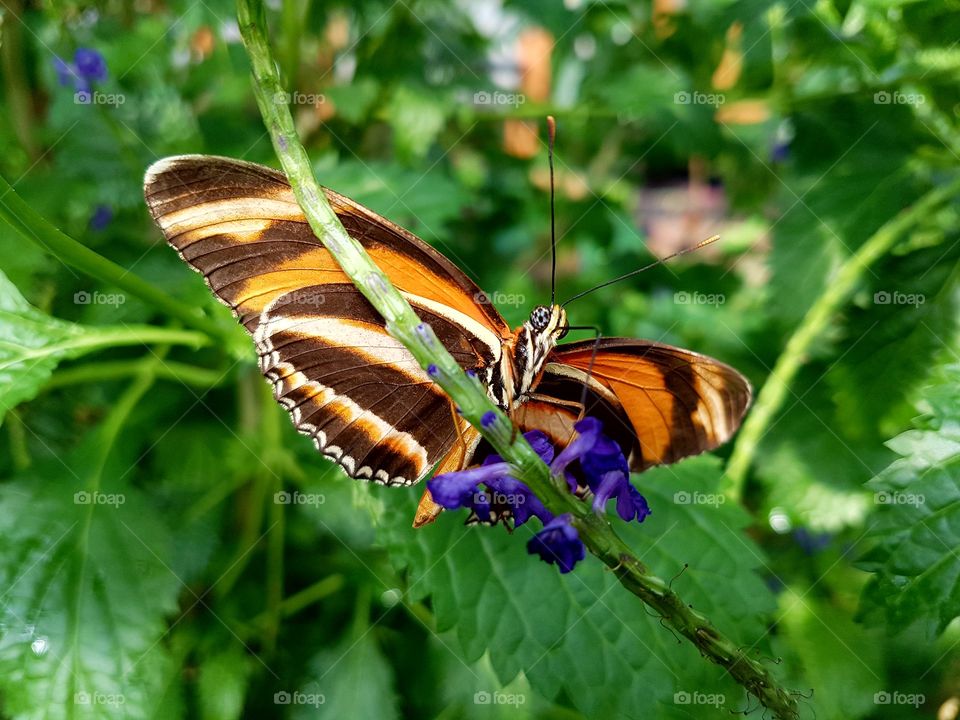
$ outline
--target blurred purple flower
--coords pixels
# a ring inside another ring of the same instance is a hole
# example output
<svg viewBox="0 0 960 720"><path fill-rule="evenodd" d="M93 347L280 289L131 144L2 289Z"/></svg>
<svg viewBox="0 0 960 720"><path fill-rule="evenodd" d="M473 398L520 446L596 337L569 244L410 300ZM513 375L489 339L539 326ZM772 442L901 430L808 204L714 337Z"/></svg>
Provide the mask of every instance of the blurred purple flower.
<svg viewBox="0 0 960 720"><path fill-rule="evenodd" d="M95 50L88 48L79 48L75 51L73 62L69 64L59 57L54 57L54 65L58 80L61 86L73 85L75 92L82 93L87 93L91 91L93 84L105 81L108 75L106 61L102 54Z"/></svg>
<svg viewBox="0 0 960 720"><path fill-rule="evenodd" d="M89 221L89 228L94 231L101 231L105 229L113 219L113 211L108 205L102 204L98 204L95 208L93 213Z"/></svg>

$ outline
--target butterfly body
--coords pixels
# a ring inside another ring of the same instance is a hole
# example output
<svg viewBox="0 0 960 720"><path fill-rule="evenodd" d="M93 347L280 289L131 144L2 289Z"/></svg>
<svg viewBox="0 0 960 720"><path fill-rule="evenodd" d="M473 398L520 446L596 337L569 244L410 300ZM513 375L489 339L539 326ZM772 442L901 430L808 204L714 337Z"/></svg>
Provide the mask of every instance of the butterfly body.
<svg viewBox="0 0 960 720"><path fill-rule="evenodd" d="M149 168L144 183L148 207L167 240L253 336L262 372L298 430L351 477L391 485L410 485L437 471L459 470L471 462L481 439L401 343L388 333L382 318L354 286L307 223L285 178L270 168L225 158L194 155L163 159ZM632 470L640 470L716 447L734 432L750 400L749 383L732 368L696 353L648 341L612 338L558 345L568 329L566 312L560 305L538 306L518 329L512 331L476 284L444 256L407 231L331 190L325 195L348 233L357 239L464 369L473 370L486 386L491 399L523 430L540 429L561 446L573 436L573 423L585 414L596 415L628 454Z"/></svg>

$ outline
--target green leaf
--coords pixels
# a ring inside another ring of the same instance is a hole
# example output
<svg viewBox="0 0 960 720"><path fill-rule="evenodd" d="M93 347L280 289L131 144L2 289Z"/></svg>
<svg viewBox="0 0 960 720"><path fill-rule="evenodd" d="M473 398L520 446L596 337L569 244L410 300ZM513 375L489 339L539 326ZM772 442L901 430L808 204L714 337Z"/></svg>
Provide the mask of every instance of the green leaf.
<svg viewBox="0 0 960 720"><path fill-rule="evenodd" d="M864 565L875 574L863 596L864 611L882 610L892 628L901 630L917 621L940 633L960 612L960 560L955 552L960 543L960 365L954 364L944 368L931 386L924 389L919 409L925 414L915 422L915 429L903 433L887 443L900 457L868 484L875 493L871 536L878 544L864 557Z"/></svg>
<svg viewBox="0 0 960 720"><path fill-rule="evenodd" d="M253 669L249 655L238 643L231 643L228 648L220 652L213 652L206 656L202 665L198 685L198 691L202 718L213 720L229 720L239 717L243 711L249 675Z"/></svg>
<svg viewBox="0 0 960 720"><path fill-rule="evenodd" d="M525 525L510 535L497 528L463 528L460 513L445 513L436 524L415 532L409 528L412 504L393 509L388 530L395 560L408 568L411 595L431 595L438 631L452 634L464 660L471 664L487 652L497 677L504 686L522 672L535 690L548 699L564 697L588 717L643 715L657 711L658 704L680 714L690 708L674 705L674 692L724 694L723 708L696 708L716 711L719 718L738 706L743 694L721 677L721 671L703 662L691 644L679 641L597 561L589 557L567 577L526 553L525 542L535 530ZM739 507L725 504L715 495L721 468L716 458L704 457L640 475L640 485L654 512L644 524L630 528L618 521L618 527L644 563L662 577L671 578L690 565L674 583L675 589L722 630L750 645L765 634L764 617L772 608L771 597L755 571L763 561L761 552L742 532L749 518Z"/></svg>
<svg viewBox="0 0 960 720"><path fill-rule="evenodd" d="M50 317L31 306L4 274L0 270L0 422L8 411L18 404L35 396L60 360L78 355L84 352L77 344L86 338L86 332L82 327Z"/></svg>
<svg viewBox="0 0 960 720"><path fill-rule="evenodd" d="M0 693L5 699L5 711L11 718L150 718L156 705L169 693L170 658L163 642L167 616L174 613L181 583L168 568L170 536L154 519L154 513L136 490L119 481L136 458L132 451L100 468L100 436L95 434L71 457L50 460L50 466L37 469L37 474L0 486L0 537L0 582L2 606L0 613Z"/></svg>
<svg viewBox="0 0 960 720"><path fill-rule="evenodd" d="M393 129L397 152L401 157L412 158L422 158L436 139L443 127L446 113L446 104L439 101L434 94L406 86L401 86L396 92L385 110L386 115Z"/></svg>
<svg viewBox="0 0 960 720"><path fill-rule="evenodd" d="M394 687L393 670L382 654L372 629L364 628L358 637L349 637L337 647L321 651L309 665L315 679L310 681L298 693L277 693L274 702L288 700L292 707L291 717L297 720L301 718L326 718L337 719L351 717L393 720L400 717Z"/></svg>
<svg viewBox="0 0 960 720"><path fill-rule="evenodd" d="M148 342L190 342L197 345L202 336L190 337L191 333L160 328L130 325L97 327L83 326L50 317L29 304L7 277L0 270L0 423L9 410L18 404L36 396L60 361L112 346L136 345ZM82 293L85 297L75 298L75 302L90 302L90 293Z"/></svg>
<svg viewBox="0 0 960 720"><path fill-rule="evenodd" d="M792 661L787 664L797 673L802 666L804 683L815 691L809 701L815 708L816 717L822 720L842 720L864 716L876 710L874 694L883 691L880 633L867 629L851 620L847 614L833 606L803 593L788 589L781 595L780 604L782 614L777 626L788 644L787 652L795 653L799 662Z"/></svg>

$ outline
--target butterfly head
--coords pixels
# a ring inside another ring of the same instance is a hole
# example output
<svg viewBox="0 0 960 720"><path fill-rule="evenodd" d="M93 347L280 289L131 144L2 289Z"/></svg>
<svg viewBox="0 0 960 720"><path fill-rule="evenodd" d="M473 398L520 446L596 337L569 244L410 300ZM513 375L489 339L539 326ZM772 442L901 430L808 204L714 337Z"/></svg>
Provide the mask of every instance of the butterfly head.
<svg viewBox="0 0 960 720"><path fill-rule="evenodd" d="M527 323L533 334L555 342L563 338L568 330L568 325L566 313L563 307L559 305L546 306L540 305L534 308Z"/></svg>

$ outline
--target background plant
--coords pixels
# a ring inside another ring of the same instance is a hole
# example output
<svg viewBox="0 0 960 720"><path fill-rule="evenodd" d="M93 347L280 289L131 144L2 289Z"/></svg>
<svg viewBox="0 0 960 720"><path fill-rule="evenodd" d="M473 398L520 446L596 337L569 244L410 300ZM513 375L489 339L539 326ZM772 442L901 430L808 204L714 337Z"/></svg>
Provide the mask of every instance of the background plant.
<svg viewBox="0 0 960 720"><path fill-rule="evenodd" d="M644 243L663 240L663 225L724 234L722 246L574 304L576 322L695 348L738 366L760 387L808 311L829 294L841 269L907 206L934 193L937 202L913 216L814 327L783 401L741 454L749 460L737 503L718 458L698 458L638 478L655 514L626 538L653 569L677 590L757 656L784 659L776 670L791 688L817 688L803 711L821 717L905 717L933 713L954 694L956 451L956 208L948 191L956 177L957 21L941 4L846 4L702 3L671 15L642 4L507 4L516 27L541 26L554 36L552 101L543 104L495 82L512 30L491 35L483 18L440 3L288 4L270 17L298 120L319 179L431 240L493 294L525 300L500 306L513 323L549 293L544 153L504 145L504 122L556 114L560 124L558 224L561 298L650 259ZM2 499L0 557L0 695L6 716L254 717L268 714L406 717L712 717L749 707L740 690L618 591L598 563L587 562L567 579L524 555L516 537L463 529L455 516L416 534L408 528L417 494L346 482L291 430L256 372L247 342L195 276L161 243L142 206L142 170L156 158L178 152L208 152L274 163L252 95L230 2L141 6L6 3L3 27L2 173L16 190L1 197L0 371ZM73 80L61 86L54 56L73 63L77 48L95 49L108 69L92 86L113 102L77 102ZM702 209L721 192L726 206L704 223L656 202L681 196L691 178L713 181L692 202ZM98 258L65 258L52 225L83 242Z"/></svg>

